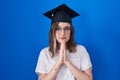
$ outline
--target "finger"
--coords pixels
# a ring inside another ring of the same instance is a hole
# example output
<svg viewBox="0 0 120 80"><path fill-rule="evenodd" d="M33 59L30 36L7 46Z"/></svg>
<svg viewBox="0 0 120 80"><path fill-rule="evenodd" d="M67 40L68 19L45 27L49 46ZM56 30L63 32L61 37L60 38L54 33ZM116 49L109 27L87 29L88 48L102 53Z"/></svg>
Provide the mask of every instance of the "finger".
<svg viewBox="0 0 120 80"><path fill-rule="evenodd" d="M60 50L63 52L65 48L65 44L61 44L60 46Z"/></svg>

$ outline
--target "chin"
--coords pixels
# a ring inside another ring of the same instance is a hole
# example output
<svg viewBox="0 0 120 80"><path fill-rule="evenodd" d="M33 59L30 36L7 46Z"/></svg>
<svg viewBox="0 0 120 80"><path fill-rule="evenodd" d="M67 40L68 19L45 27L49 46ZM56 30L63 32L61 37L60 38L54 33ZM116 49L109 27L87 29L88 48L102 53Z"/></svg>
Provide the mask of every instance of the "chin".
<svg viewBox="0 0 120 80"><path fill-rule="evenodd" d="M62 43L64 41L66 44L67 40L60 40L57 42Z"/></svg>

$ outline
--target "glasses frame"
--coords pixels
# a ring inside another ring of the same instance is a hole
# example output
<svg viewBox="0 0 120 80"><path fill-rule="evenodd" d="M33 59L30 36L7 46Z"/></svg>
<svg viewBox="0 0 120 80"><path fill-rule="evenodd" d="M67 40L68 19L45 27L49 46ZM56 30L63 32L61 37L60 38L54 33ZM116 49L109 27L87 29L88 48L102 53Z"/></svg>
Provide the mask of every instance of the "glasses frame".
<svg viewBox="0 0 120 80"><path fill-rule="evenodd" d="M64 28L56 27L55 31L57 34L61 34L63 32L66 34L70 33L71 29L71 25L70 27L68 26L67 26Z"/></svg>

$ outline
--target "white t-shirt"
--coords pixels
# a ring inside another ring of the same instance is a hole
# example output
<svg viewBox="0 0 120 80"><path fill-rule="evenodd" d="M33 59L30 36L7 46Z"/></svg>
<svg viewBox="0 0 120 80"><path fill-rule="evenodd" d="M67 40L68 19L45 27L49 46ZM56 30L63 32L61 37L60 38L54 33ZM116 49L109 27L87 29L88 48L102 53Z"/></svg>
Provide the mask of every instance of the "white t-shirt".
<svg viewBox="0 0 120 80"><path fill-rule="evenodd" d="M80 45L77 45L76 50L76 52L74 53L70 53L68 50L68 55L67 53L69 59L72 63L74 65L82 71L89 69L91 66L92 68L92 66L89 55L87 51L84 46ZM58 60L59 59L59 55L57 55L52 58L51 58L49 50L49 47L42 49L39 56L35 72L38 74L39 73L48 73L52 68ZM63 65L58 73L57 78L56 76L56 80L75 80L74 77L69 69L64 65Z"/></svg>

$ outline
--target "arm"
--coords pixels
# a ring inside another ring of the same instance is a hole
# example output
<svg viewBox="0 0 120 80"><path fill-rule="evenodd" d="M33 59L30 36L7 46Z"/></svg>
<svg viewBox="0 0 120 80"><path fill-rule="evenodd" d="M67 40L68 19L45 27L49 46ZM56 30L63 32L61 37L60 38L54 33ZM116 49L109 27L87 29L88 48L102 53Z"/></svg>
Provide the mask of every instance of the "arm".
<svg viewBox="0 0 120 80"><path fill-rule="evenodd" d="M63 51L61 49L60 51L60 55L59 53L60 57L59 60L58 60L51 70L46 74L43 74L43 73L38 76L39 79L37 80L55 80L58 73L63 63L63 54L62 56Z"/></svg>
<svg viewBox="0 0 120 80"><path fill-rule="evenodd" d="M76 67L69 61L66 61L65 63L66 65L70 70L74 76L77 80L92 80L92 73L91 68L88 69L84 71L81 71Z"/></svg>
<svg viewBox="0 0 120 80"><path fill-rule="evenodd" d="M64 43L61 43L61 48L60 48L61 50L61 54L63 58L63 62L69 69L72 73L76 80L92 80L92 73L91 68L88 69L84 71L82 71L72 64L68 58L66 54L66 47Z"/></svg>
<svg viewBox="0 0 120 80"><path fill-rule="evenodd" d="M63 50L63 54L62 52L63 55L64 63L69 69L72 73L76 80L92 80L92 73L91 68L88 69L84 71L82 71L72 64L68 58L66 54L66 51L64 47Z"/></svg>
<svg viewBox="0 0 120 80"><path fill-rule="evenodd" d="M38 80L55 80L58 73L60 69L60 67L63 65L59 62L57 62L54 66L49 73L45 74L41 73L38 77Z"/></svg>

